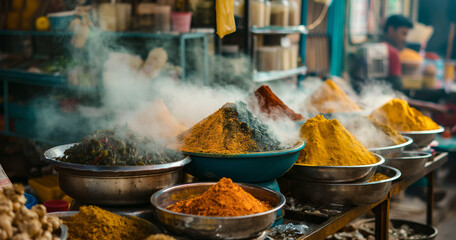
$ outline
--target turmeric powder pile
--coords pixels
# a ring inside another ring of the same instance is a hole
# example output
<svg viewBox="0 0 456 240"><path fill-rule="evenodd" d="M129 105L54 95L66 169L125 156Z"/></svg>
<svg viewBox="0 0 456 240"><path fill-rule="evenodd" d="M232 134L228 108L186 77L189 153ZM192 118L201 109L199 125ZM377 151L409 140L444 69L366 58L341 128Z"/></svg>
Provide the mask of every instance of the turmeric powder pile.
<svg viewBox="0 0 456 240"><path fill-rule="evenodd" d="M304 109L306 112L329 113L352 112L360 111L361 109L354 101L350 99L342 89L337 86L332 80L328 79L309 97L305 101L305 105ZM310 106L310 109L307 107Z"/></svg>
<svg viewBox="0 0 456 240"><path fill-rule="evenodd" d="M430 117L424 116L421 112L414 108L409 106L405 100L399 99L392 99L379 108L372 112L369 116L380 122L389 126L398 131L415 131L434 130L440 128L438 124L434 122Z"/></svg>
<svg viewBox="0 0 456 240"><path fill-rule="evenodd" d="M303 150L301 150L297 163L298 165L321 166L349 166L374 164L378 161L374 154L370 152L349 132L342 125L337 119L327 120L322 115L318 115L315 117L307 120L300 128L300 135L306 144Z"/></svg>
<svg viewBox="0 0 456 240"><path fill-rule="evenodd" d="M373 182L384 180L388 179L390 178L386 175L379 173L375 173L375 174L368 182L368 183Z"/></svg>
<svg viewBox="0 0 456 240"><path fill-rule="evenodd" d="M221 178L218 183L212 186L200 196L181 201L167 207L167 209L176 212L195 215L208 216L217 216L221 217L250 215L267 211L271 209L271 206L267 203L259 200L254 197L237 184L233 183L231 179L227 178Z"/></svg>
<svg viewBox="0 0 456 240"><path fill-rule="evenodd" d="M280 143L274 134L273 135L268 126L263 123L256 117L252 113L242 101L237 103L228 103L211 115L198 123L190 129L178 136L178 138L182 143L180 150L186 152L211 153L231 154L236 153L261 152L278 150L281 148Z"/></svg>
<svg viewBox="0 0 456 240"><path fill-rule="evenodd" d="M402 135L395 130L386 125L379 122L374 119L368 118L361 116L358 116L350 118L344 119L340 119L341 122L346 129L356 137L365 147L370 148L376 148L397 145L406 142Z"/></svg>
<svg viewBox="0 0 456 240"><path fill-rule="evenodd" d="M150 225L147 221L133 217L127 218L107 211L95 206L82 206L78 213L73 216L68 220L63 222L68 226L68 240L105 240L116 239L143 240L152 234Z"/></svg>

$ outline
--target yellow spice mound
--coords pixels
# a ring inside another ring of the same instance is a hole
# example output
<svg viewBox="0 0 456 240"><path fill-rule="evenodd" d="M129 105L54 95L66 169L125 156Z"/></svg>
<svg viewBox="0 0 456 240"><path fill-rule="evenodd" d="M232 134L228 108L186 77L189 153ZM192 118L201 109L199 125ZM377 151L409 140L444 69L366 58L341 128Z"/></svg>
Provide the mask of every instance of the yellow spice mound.
<svg viewBox="0 0 456 240"><path fill-rule="evenodd" d="M421 112L414 108L409 106L405 100L397 99L393 99L388 102L379 108L372 112L370 116L380 122L389 126L398 131L419 131L439 129L439 125L434 122L433 120L428 117L423 115Z"/></svg>
<svg viewBox="0 0 456 240"><path fill-rule="evenodd" d="M390 178L386 175L379 173L375 173L375 175L367 182L369 183L371 182L375 182L388 179Z"/></svg>
<svg viewBox="0 0 456 240"><path fill-rule="evenodd" d="M328 78L310 97L310 99L306 99L306 105L310 105L314 110L320 113L328 113L347 112L351 112L360 111L361 109L355 102L348 97L342 89L337 86L338 85Z"/></svg>
<svg viewBox="0 0 456 240"><path fill-rule="evenodd" d="M297 164L314 166L344 166L363 165L374 164L378 161L374 154L370 152L349 132L342 125L337 119L329 120L325 119L322 115L317 115L316 117L309 119L301 126L300 133L301 137L305 142L306 144L304 148L300 153Z"/></svg>
<svg viewBox="0 0 456 240"><path fill-rule="evenodd" d="M73 216L68 220L63 222L68 226L68 232L69 236L68 239L75 240L99 240L122 239L140 240L144 239L152 233L148 221L133 217L129 218L112 213L95 206L82 206L77 214Z"/></svg>

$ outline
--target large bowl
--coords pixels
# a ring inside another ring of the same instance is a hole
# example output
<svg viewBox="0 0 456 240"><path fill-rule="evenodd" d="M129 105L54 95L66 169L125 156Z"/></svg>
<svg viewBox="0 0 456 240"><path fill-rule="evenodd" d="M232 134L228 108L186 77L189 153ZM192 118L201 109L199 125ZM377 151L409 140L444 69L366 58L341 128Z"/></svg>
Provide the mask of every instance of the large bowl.
<svg viewBox="0 0 456 240"><path fill-rule="evenodd" d="M406 148L409 149L418 149L426 147L433 141L438 133L442 133L444 131L444 127L440 126L439 127L441 128L433 130L417 131L404 131L400 132L402 135L407 136L413 139L413 144Z"/></svg>
<svg viewBox="0 0 456 240"><path fill-rule="evenodd" d="M401 179L416 175L420 173L424 170L425 164L432 156L432 153L423 152L405 151L394 157L386 158L385 161L385 165L393 167L397 169L401 172Z"/></svg>
<svg viewBox="0 0 456 240"><path fill-rule="evenodd" d="M412 144L413 143L413 139L409 137L405 136L402 137L406 140L406 142L399 144L391 146L382 147L374 148L369 148L368 150L374 153L382 156L385 158L393 157L399 155L404 149L406 147Z"/></svg>
<svg viewBox="0 0 456 240"><path fill-rule="evenodd" d="M270 203L273 209L262 213L242 216L230 217L212 217L186 214L174 212L166 209L169 206L179 201L185 200L191 197L199 196L216 183L195 183L191 184L187 184L170 187L159 191L152 195L151 200L152 205L156 207L158 219L162 225L172 232L197 239L251 239L259 236L272 225L276 218L277 212L282 208L286 201L284 196L280 193L262 187L246 184L240 184L244 190L251 194L258 199Z"/></svg>
<svg viewBox="0 0 456 240"><path fill-rule="evenodd" d="M150 195L157 190L180 183L182 174L182 168L192 160L187 156L180 160L171 163L141 166L101 166L78 164L59 161L55 158L64 156L64 151L75 144L68 144L55 147L46 151L42 157L43 160L55 166L58 176L59 185L63 192L78 201L85 204L108 205L131 205L148 203Z"/></svg>
<svg viewBox="0 0 456 240"><path fill-rule="evenodd" d="M392 227L396 228L400 228L401 226L406 225L411 229L413 230L415 234L420 234L425 236L426 237L418 238L414 238L412 239L419 240L433 240L437 237L438 233L438 229L432 226L406 220L392 219L390 221ZM358 228L360 232L364 235L376 236L375 235L375 220L373 219L369 219L365 221L361 223L360 223ZM390 239L394 239L392 237L391 235Z"/></svg>
<svg viewBox="0 0 456 240"><path fill-rule="evenodd" d="M386 197L390 190L392 181L398 179L401 175L400 171L392 167L379 165L376 172L387 175L389 178L381 181L358 183L320 183L291 180L291 193L294 198L304 202L308 201L320 204L341 204L352 205L371 204L379 201Z"/></svg>
<svg viewBox="0 0 456 240"><path fill-rule="evenodd" d="M379 159L377 163L367 165L347 166L312 166L295 164L287 173L287 177L295 180L302 181L310 182L331 183L361 182L371 178L376 170L377 166L383 164L385 160L382 156L375 154L376 158Z"/></svg>
<svg viewBox="0 0 456 240"><path fill-rule="evenodd" d="M304 142L300 139L297 144L288 149L268 152L255 152L243 154L222 154L194 153L186 152L192 159L191 163L186 166L186 171L200 180L205 181L217 181L223 177L227 177L237 182L263 182L278 178L290 169L297 160L300 152L304 147Z"/></svg>

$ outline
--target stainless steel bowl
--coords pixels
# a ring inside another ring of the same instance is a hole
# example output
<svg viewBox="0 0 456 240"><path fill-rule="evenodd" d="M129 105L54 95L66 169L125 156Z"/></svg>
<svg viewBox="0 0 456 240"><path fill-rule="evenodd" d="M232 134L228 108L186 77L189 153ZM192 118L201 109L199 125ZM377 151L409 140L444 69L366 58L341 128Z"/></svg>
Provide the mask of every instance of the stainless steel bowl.
<svg viewBox="0 0 456 240"><path fill-rule="evenodd" d="M287 177L296 180L309 182L330 183L358 182L366 181L372 177L376 169L376 167L384 163L385 159L381 156L377 154L375 154L378 160L378 162L374 164L367 165L349 166L311 166L301 165L295 164L286 174Z"/></svg>
<svg viewBox="0 0 456 240"><path fill-rule="evenodd" d="M421 131L406 131L400 132L402 135L407 136L413 139L413 143L405 149L409 150L414 149L418 149L426 147L433 141L438 133L442 133L444 131L444 127L440 126L439 125L440 129Z"/></svg>
<svg viewBox="0 0 456 240"><path fill-rule="evenodd" d="M272 225L276 218L277 213L285 203L285 198L281 193L257 186L245 184L240 184L244 190L248 192L258 199L269 203L274 207L271 210L261 213L250 215L231 217L215 217L192 215L174 212L165 208L179 201L200 195L216 183L194 183L192 184L187 184L170 187L159 191L152 195L151 202L157 209L158 219L162 225L172 232L197 239L247 239L254 238L259 236Z"/></svg>
<svg viewBox="0 0 456 240"><path fill-rule="evenodd" d="M388 158L385 159L385 165L393 167L397 169L401 172L401 179L416 175L423 171L425 166L425 163L432 157L432 153L423 152L405 151L394 157Z"/></svg>
<svg viewBox="0 0 456 240"><path fill-rule="evenodd" d="M369 148L368 150L376 154L378 154L384 157L385 158L393 157L401 153L404 149L406 147L412 144L413 143L413 139L409 137L405 136L402 137L406 140L406 142L399 144L391 146L382 147L376 148Z"/></svg>
<svg viewBox="0 0 456 240"><path fill-rule="evenodd" d="M64 193L84 204L111 205L131 205L148 203L150 195L159 189L177 184L180 182L182 174L182 168L192 160L187 156L180 160L171 163L163 164L140 166L99 166L69 163L55 160L56 157L63 157L64 151L75 144L68 144L55 147L50 149L45 152L42 158L45 161L54 165L58 175L59 185Z"/></svg>
<svg viewBox="0 0 456 240"><path fill-rule="evenodd" d="M389 179L374 182L354 183L320 183L291 180L291 192L292 196L301 201L307 201L320 204L333 204L331 203L352 205L369 204L377 202L384 198L388 193L391 187L391 182L399 178L401 174L400 171L392 167L381 165L377 167L377 172L387 175Z"/></svg>

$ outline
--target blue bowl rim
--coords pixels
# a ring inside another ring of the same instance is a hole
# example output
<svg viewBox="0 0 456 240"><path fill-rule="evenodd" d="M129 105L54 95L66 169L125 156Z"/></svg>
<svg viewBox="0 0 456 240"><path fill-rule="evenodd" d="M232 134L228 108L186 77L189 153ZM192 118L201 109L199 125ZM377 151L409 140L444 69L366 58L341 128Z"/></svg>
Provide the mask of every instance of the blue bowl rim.
<svg viewBox="0 0 456 240"><path fill-rule="evenodd" d="M274 151L264 152L255 152L238 154L234 153L229 154L215 153L200 153L183 151L184 154L187 154L191 156L201 157L216 158L251 158L266 157L270 157L284 155L301 151L304 147L305 145L304 141L300 139L296 139L298 143L296 144L292 147L286 149Z"/></svg>
<svg viewBox="0 0 456 240"><path fill-rule="evenodd" d="M176 185L161 189L153 194L150 199L151 204L159 210L172 214L179 215L185 217L196 217L201 219L214 220L236 220L261 216L267 215L275 212L282 208L286 204L286 200L285 196L281 193L264 187L252 184L242 183L235 183L241 187L246 186L263 190L274 194L278 198L280 202L273 208L267 211L259 213L247 215L237 216L224 217L214 216L209 216L195 215L176 212L167 209L157 205L155 199L161 194L169 189L178 188L183 186L202 185L214 186L217 182L198 182L196 183L182 184ZM277 219L275 217L274 221Z"/></svg>

